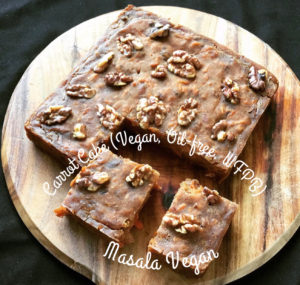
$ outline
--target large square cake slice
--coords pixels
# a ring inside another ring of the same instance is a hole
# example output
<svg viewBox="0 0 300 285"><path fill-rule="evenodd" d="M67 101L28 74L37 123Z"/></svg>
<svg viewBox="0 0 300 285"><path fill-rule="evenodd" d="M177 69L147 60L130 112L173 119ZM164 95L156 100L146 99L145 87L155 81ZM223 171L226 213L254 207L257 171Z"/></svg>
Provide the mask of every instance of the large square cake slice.
<svg viewBox="0 0 300 285"><path fill-rule="evenodd" d="M139 214L150 194L151 189L156 186L157 181L159 177L159 173L146 164L139 164L128 159L120 157L107 150L102 150L98 155L96 159L90 162L87 166L83 167L79 173L71 183L71 188L61 206L55 211L58 216L71 215L88 227L101 233L122 245L132 241L130 230L138 221Z"/></svg>

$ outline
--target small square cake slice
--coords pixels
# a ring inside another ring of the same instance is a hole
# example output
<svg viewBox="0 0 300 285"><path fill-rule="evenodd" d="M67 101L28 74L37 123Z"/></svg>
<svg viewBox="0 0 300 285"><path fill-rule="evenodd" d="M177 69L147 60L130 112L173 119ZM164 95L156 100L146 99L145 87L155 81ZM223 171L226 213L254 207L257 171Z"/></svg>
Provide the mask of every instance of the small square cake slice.
<svg viewBox="0 0 300 285"><path fill-rule="evenodd" d="M178 266L172 269L180 270L188 268L190 273L192 269L196 275L204 273L212 259L217 257L219 247L237 208L237 204L226 199L220 196L217 191L209 189L200 185L198 180L187 179L181 183L179 188L169 209L163 218L162 222L154 237L150 241L148 248L150 252L169 263L175 265L178 261Z"/></svg>
<svg viewBox="0 0 300 285"><path fill-rule="evenodd" d="M120 244L121 246L132 241L130 230L138 221L138 215L148 198L152 188L155 187L160 174L148 165L139 164L128 159L120 157L107 150L102 150L95 160L91 161L87 166L82 168L80 172L71 183L71 188L61 206L54 212L59 216L63 216L69 214L75 217L85 225L107 236Z"/></svg>

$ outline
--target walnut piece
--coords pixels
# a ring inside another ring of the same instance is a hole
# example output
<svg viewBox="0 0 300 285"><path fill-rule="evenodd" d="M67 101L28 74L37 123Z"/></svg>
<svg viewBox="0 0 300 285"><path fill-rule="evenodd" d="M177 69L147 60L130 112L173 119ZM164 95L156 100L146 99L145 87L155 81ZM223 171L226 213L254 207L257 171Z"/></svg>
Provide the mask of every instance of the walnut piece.
<svg viewBox="0 0 300 285"><path fill-rule="evenodd" d="M124 86L132 82L133 81L132 77L124 74L125 73L117 72L110 72L108 73L107 73L104 79L105 83L109 86L120 87Z"/></svg>
<svg viewBox="0 0 300 285"><path fill-rule="evenodd" d="M90 182L88 178L86 177L80 177L75 180L77 181L75 181L79 188L84 189L85 189L89 186Z"/></svg>
<svg viewBox="0 0 300 285"><path fill-rule="evenodd" d="M114 56L114 53L112 52L110 52L101 57L101 58L96 64L93 69L94 72L99 73L100 73L106 70L111 62Z"/></svg>
<svg viewBox="0 0 300 285"><path fill-rule="evenodd" d="M109 174L108 176L107 172L95 172L92 177L92 182L99 185L106 183L109 179Z"/></svg>
<svg viewBox="0 0 300 285"><path fill-rule="evenodd" d="M163 65L159 65L151 72L151 76L158 79L162 79L166 78L167 74L167 70L165 66Z"/></svg>
<svg viewBox="0 0 300 285"><path fill-rule="evenodd" d="M88 85L84 84L75 84L73 85L68 85L66 88L66 93L69 97L80 98L85 98L89 99L95 96L96 92L96 90Z"/></svg>
<svg viewBox="0 0 300 285"><path fill-rule="evenodd" d="M120 125L122 120L122 116L112 107L108 105L105 106L105 108L102 104L98 104L98 110L97 114L100 118L100 122L102 126L110 130L114 130L115 128L116 127Z"/></svg>
<svg viewBox="0 0 300 285"><path fill-rule="evenodd" d="M41 111L41 115L40 122L47 125L61 124L62 123L71 115L72 111L71 107L66 107L62 105L58 105L56 106L50 106L46 111L42 112Z"/></svg>
<svg viewBox="0 0 300 285"><path fill-rule="evenodd" d="M227 101L231 102L233 104L238 104L240 100L240 90L238 84L229 78L225 78L224 82L221 87L223 94Z"/></svg>
<svg viewBox="0 0 300 285"><path fill-rule="evenodd" d="M126 178L126 182L130 183L133 187L143 186L141 185L143 185L145 181L149 180L153 173L153 169L152 168L150 165L146 164L147 165L140 165L133 168L130 173Z"/></svg>
<svg viewBox="0 0 300 285"><path fill-rule="evenodd" d="M192 232L201 231L203 227L200 222L196 219L194 215L186 214L182 214L178 215L168 212L163 218L163 222L168 225L174 228L175 231L180 233L183 234L187 234L188 232Z"/></svg>
<svg viewBox="0 0 300 285"><path fill-rule="evenodd" d="M175 228L175 231L180 233L183 234L187 234L187 229L186 231L185 225L180 226L179 228Z"/></svg>
<svg viewBox="0 0 300 285"><path fill-rule="evenodd" d="M158 127L161 126L167 112L166 108L163 102L156 97L151 95L149 99L145 98L140 99L136 109L137 113L137 119L141 128L146 129L151 125L149 124L153 124Z"/></svg>
<svg viewBox="0 0 300 285"><path fill-rule="evenodd" d="M226 132L228 125L227 121L223 119L218 122L213 126L212 131L211 139L216 140L220 141L218 142L223 142L227 139L228 141L232 141L235 140L235 136L230 132Z"/></svg>
<svg viewBox="0 0 300 285"><path fill-rule="evenodd" d="M143 45L142 41L137 37L129 33L124 36L122 36L118 37L117 41L117 45L120 52L127 57L131 57L134 49L137 50L142 50L144 46Z"/></svg>
<svg viewBox="0 0 300 285"><path fill-rule="evenodd" d="M97 171L93 173L89 170L84 173L81 173L75 182L77 184L79 188L87 190L93 192L97 191L101 186L102 185L109 181L109 176L107 172L97 172Z"/></svg>
<svg viewBox="0 0 300 285"><path fill-rule="evenodd" d="M197 57L193 55L191 55L185 51L181 50L178 50L174 51L172 56L168 59L168 70L178 76L189 79L194 79L196 76L196 70L198 70L201 68L201 64Z"/></svg>
<svg viewBox="0 0 300 285"><path fill-rule="evenodd" d="M167 224L167 225L171 225L171 226L175 227L179 225L179 217L170 213L166 214L163 218L163 222Z"/></svg>
<svg viewBox="0 0 300 285"><path fill-rule="evenodd" d="M249 80L249 84L251 88L257 91L264 91L266 86L266 83L265 83L267 76L267 72L265 69L261 69L257 70L254 66L251 66L248 76Z"/></svg>
<svg viewBox="0 0 300 285"><path fill-rule="evenodd" d="M81 123L76 123L74 126L73 133L73 137L79 140L82 140L86 138L86 125L85 125Z"/></svg>
<svg viewBox="0 0 300 285"><path fill-rule="evenodd" d="M221 120L215 124L212 129L212 133L211 137L214 141L216 139L221 142L225 141L227 137L227 135L225 131L227 128L227 124L226 120Z"/></svg>
<svg viewBox="0 0 300 285"><path fill-rule="evenodd" d="M218 191L214 190L210 190L209 188L205 187L204 186L203 192L207 198L207 200L209 204L209 205L213 205L218 203L220 200L221 199L219 194Z"/></svg>
<svg viewBox="0 0 300 285"><path fill-rule="evenodd" d="M155 26L151 29L150 38L154 39L158 38L167 37L169 35L170 25L168 24L165 25L161 23L157 22L153 25Z"/></svg>
<svg viewBox="0 0 300 285"><path fill-rule="evenodd" d="M197 109L198 103L195 99L191 98L185 100L183 105L181 105L178 111L178 124L182 126L186 126L190 124L195 118L197 114Z"/></svg>

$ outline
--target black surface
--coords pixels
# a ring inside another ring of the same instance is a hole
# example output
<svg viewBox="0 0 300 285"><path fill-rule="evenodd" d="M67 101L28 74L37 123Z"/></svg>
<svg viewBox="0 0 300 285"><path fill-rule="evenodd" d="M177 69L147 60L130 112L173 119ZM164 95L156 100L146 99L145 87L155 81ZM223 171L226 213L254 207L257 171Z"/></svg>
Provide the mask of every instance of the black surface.
<svg viewBox="0 0 300 285"><path fill-rule="evenodd" d="M67 30L83 21L107 12L124 8L129 2L138 6L145 5L169 5L186 7L201 10L224 18L237 24L253 33L266 42L283 57L299 78L300 74L300 1L227 1L166 1L162 0L156 1L83 1L65 0L53 1L0 0L0 98L1 127L9 100L15 86L23 73L32 60L54 39ZM58 261L40 245L26 228L15 210L8 193L3 174L1 171L0 210L0 284L91 284L91 282L68 268ZM300 284L300 261L299 254L300 250L299 235L299 230L283 249L264 266L247 276L233 284Z"/></svg>

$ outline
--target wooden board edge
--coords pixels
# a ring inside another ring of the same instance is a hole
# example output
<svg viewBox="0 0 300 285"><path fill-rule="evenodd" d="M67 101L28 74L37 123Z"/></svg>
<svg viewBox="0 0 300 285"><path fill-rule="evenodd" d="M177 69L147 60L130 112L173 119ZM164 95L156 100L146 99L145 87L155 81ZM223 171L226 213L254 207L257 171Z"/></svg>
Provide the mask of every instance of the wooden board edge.
<svg viewBox="0 0 300 285"><path fill-rule="evenodd" d="M16 192L9 171L6 155L5 141L6 139L4 134L4 139L2 140L1 153L1 158L3 171L8 191L14 206L19 216L29 231L40 244L58 260L70 268L81 274L87 278L91 280L94 273L90 269L85 266L74 261L63 252L55 246L52 243L38 228L32 220L22 205Z"/></svg>
<svg viewBox="0 0 300 285"><path fill-rule="evenodd" d="M56 258L61 262L72 269L95 282L94 276L95 274L87 267L74 261L52 244L42 233L36 226L23 207L18 197L11 179L8 168L5 144L6 138L6 128L9 115L9 111L12 103L12 99L11 97L7 108L2 128L1 155L2 164L4 175L9 193L20 218L31 233L39 242L43 246ZM230 274L226 277L212 280L210 281L221 281L228 283L236 280L252 272L264 264L277 254L291 238L300 226L300 212L288 228L267 251L247 265ZM297 81L298 85L300 85L299 79L283 59L269 45L265 43L266 46L275 53L281 62ZM144 9L159 7L171 7L189 10L209 15L215 17L223 19L223 18L204 12L193 9L173 6L166 6L163 5L159 6L139 6ZM73 29L76 29L77 26L101 16L118 12L122 10L117 10L96 17L83 22L68 30L56 38L54 41L57 40L65 34ZM224 20L236 26L240 29L255 37L261 41L258 37L241 27L225 19ZM12 94L14 94L16 90L19 86L31 65L28 66ZM45 49L53 42L51 42L36 56L34 60L42 54Z"/></svg>
<svg viewBox="0 0 300 285"><path fill-rule="evenodd" d="M289 225L288 229L276 240L271 247L260 256L251 261L250 263L239 269L237 271L230 274L226 277L223 279L219 279L222 280L227 284L234 281L239 279L253 272L260 267L266 263L278 253L279 251L283 249L283 248L293 236L295 234L297 230L300 226L300 214L299 212L293 222Z"/></svg>

